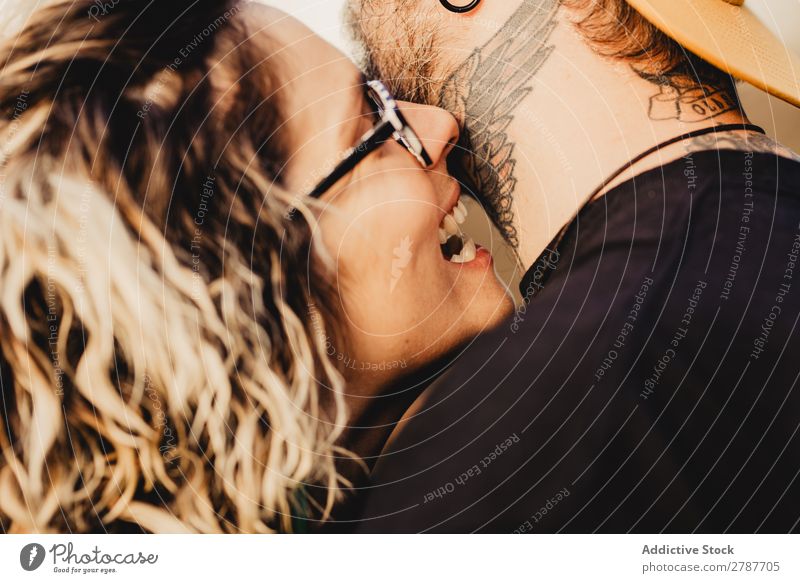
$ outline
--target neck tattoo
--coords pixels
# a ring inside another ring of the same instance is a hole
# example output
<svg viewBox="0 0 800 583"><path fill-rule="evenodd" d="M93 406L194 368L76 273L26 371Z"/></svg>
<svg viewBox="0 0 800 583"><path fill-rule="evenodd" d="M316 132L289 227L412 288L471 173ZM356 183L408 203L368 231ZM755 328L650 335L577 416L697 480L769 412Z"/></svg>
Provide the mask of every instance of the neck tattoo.
<svg viewBox="0 0 800 583"><path fill-rule="evenodd" d="M552 53L554 46L548 42L556 23L559 0L525 0L498 32L484 45L473 52L444 83L440 97L441 106L454 113L463 123L461 170L468 185L489 204L487 210L509 244L516 250L520 245L514 221L513 196L517 181L515 177L515 143L510 140L507 131L520 104L532 90L531 81Z"/></svg>
<svg viewBox="0 0 800 583"><path fill-rule="evenodd" d="M670 72L660 75L652 75L633 69L643 79L657 86L659 91L650 98L648 115L654 121L677 120L684 123L695 123L704 122L728 112L739 111L741 107L734 95L725 87L702 83L676 72Z"/></svg>

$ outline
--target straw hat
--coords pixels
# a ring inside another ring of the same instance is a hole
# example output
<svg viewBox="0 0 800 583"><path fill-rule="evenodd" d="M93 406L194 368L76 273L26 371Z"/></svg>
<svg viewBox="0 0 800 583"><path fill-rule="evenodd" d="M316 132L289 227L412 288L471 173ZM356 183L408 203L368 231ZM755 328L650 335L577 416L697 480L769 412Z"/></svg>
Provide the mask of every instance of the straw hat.
<svg viewBox="0 0 800 583"><path fill-rule="evenodd" d="M758 19L744 4L744 0L627 0L634 8L659 29L690 51L737 78L748 82L800 108L800 57L789 48Z"/></svg>

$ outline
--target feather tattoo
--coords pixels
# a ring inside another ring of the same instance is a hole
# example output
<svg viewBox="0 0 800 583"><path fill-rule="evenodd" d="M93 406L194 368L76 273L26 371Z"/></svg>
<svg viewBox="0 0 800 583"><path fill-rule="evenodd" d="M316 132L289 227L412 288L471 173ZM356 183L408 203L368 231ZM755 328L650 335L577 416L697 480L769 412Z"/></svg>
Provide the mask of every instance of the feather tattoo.
<svg viewBox="0 0 800 583"><path fill-rule="evenodd" d="M486 202L493 220L507 241L516 249L519 245L517 229L514 225L513 197L517 182L515 175L516 160L514 156L515 145L506 133L520 104L533 89L531 81L555 48L547 43L557 22L558 0L524 0L522 4L496 34L483 46L476 49L446 80L441 90L440 101L443 107L454 113L464 126L460 151L463 155L456 164L458 173L475 195Z"/></svg>

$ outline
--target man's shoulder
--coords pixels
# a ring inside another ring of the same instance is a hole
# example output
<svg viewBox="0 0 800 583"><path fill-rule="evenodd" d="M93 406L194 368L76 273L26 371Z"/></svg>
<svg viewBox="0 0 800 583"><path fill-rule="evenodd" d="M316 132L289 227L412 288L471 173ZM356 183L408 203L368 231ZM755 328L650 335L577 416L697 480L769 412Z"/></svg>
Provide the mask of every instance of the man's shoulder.
<svg viewBox="0 0 800 583"><path fill-rule="evenodd" d="M699 193L723 194L727 191L736 195L778 195L790 203L800 202L800 155L765 136L759 136L766 141L750 142L751 148L745 148L745 143L733 142L727 147L720 149L687 149L687 153L679 163L671 165L673 179L685 184ZM669 187L669 181L664 181L664 187Z"/></svg>
<svg viewBox="0 0 800 583"><path fill-rule="evenodd" d="M751 157L756 155L785 160L791 162L800 163L800 154L767 135L758 133L744 133L737 131L706 135L690 139L683 145L688 155L698 152L717 152L731 151L740 152Z"/></svg>
<svg viewBox="0 0 800 583"><path fill-rule="evenodd" d="M718 191L733 188L738 192L745 183L752 192L778 193L800 199L800 155L766 136L760 135L748 142L742 139L720 139L718 148L712 146L705 136L692 141L682 149L682 154L663 165L641 173L621 185L620 191L628 192L668 191L689 190L694 194L703 190Z"/></svg>

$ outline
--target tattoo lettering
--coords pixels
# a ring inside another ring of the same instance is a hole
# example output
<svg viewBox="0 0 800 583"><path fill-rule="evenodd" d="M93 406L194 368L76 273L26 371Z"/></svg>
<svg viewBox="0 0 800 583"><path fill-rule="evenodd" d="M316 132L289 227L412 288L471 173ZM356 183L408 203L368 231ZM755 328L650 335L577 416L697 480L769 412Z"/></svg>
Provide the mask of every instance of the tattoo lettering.
<svg viewBox="0 0 800 583"><path fill-rule="evenodd" d="M672 120L678 120L685 123L694 123L706 121L727 112L739 110L739 104L734 96L728 90L707 84L699 84L691 79L679 74L650 75L637 71L640 77L659 86L659 92L650 98L649 111L649 118L655 121Z"/></svg>
<svg viewBox="0 0 800 583"><path fill-rule="evenodd" d="M514 225L513 196L517 180L514 175L516 160L514 156L515 143L510 140L507 131L521 102L532 91L531 80L552 53L554 46L546 44L555 26L559 0L524 0L522 4L496 34L483 46L474 50L465 62L461 64L445 82L441 91L440 100L441 106L454 113L464 126L460 151L462 155L455 172L487 203L489 213L505 238L514 249L519 247L518 233Z"/></svg>
<svg viewBox="0 0 800 583"><path fill-rule="evenodd" d="M754 132L735 132L724 132L717 134L710 134L690 139L685 146L688 153L717 149L722 150L729 149L749 152L773 154L800 162L800 155L768 136Z"/></svg>

